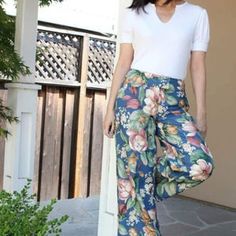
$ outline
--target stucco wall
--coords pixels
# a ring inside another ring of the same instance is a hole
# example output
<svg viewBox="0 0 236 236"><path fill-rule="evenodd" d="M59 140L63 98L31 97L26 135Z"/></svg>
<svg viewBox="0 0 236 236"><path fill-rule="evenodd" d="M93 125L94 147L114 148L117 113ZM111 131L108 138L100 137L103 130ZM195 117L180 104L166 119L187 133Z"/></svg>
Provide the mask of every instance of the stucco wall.
<svg viewBox="0 0 236 236"><path fill-rule="evenodd" d="M216 203L227 206L236 208L236 152L236 140L235 136L236 132L236 108L235 110L236 101L236 30L235 32L236 16L235 12L236 6L236 0L230 0L225 1L215 0L189 0L189 2L195 3L207 8L211 26L211 40L207 57L207 93L208 115L208 134L207 138L208 144L215 158L216 168L213 175L204 183L191 189L185 191L182 195L188 196L194 198ZM188 96L192 105L191 110L194 115L195 113L194 98L192 92L191 81L188 76L187 81Z"/></svg>

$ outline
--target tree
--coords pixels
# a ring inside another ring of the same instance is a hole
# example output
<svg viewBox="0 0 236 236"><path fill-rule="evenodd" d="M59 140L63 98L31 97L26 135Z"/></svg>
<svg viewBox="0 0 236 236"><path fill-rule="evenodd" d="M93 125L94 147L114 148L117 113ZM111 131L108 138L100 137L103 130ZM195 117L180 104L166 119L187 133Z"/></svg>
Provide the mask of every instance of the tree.
<svg viewBox="0 0 236 236"><path fill-rule="evenodd" d="M18 78L19 74L25 75L30 74L29 68L25 65L24 64L23 59L15 52L14 47L15 25L15 18L7 15L3 7L4 1L5 0L0 0L0 55L1 53L0 62L0 74L3 80L4 79L10 79L15 80ZM40 0L39 2L39 6L48 6L53 2L61 2L64 0Z"/></svg>
<svg viewBox="0 0 236 236"><path fill-rule="evenodd" d="M3 7L4 0L0 0L0 56L1 54L0 61L0 80L17 80L20 74L27 75L31 73L28 66L24 64L23 60L14 49L15 24L15 18L11 16L7 15ZM12 122L18 120L13 115L10 109L3 105L3 101L0 99L0 122ZM43 7L44 6L48 6L54 2L61 2L64 0L39 0L39 6ZM6 137L9 132L0 126L0 137L2 136Z"/></svg>

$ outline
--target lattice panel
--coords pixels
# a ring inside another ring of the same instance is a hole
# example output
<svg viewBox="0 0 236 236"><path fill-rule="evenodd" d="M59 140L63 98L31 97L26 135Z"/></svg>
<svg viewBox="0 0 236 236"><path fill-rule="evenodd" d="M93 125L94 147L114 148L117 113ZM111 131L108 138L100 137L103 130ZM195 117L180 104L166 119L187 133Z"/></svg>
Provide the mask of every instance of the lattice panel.
<svg viewBox="0 0 236 236"><path fill-rule="evenodd" d="M91 84L96 85L100 85L104 84L112 79L112 73L114 65L114 59L115 55L116 45L115 41L103 40L104 39L92 38L92 36L89 40L89 58L88 79L88 83Z"/></svg>
<svg viewBox="0 0 236 236"><path fill-rule="evenodd" d="M79 57L81 41L81 36L76 36L42 30L38 30L38 36L37 45L40 52L39 57L36 62L36 82L44 82L56 84L61 83L63 84L74 85L78 84L79 76Z"/></svg>

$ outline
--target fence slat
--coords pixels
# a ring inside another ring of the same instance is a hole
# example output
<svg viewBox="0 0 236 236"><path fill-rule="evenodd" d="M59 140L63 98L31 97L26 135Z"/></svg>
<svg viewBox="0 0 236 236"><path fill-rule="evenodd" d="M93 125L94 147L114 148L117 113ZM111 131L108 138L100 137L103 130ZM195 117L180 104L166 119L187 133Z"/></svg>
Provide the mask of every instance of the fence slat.
<svg viewBox="0 0 236 236"><path fill-rule="evenodd" d="M83 161L83 165L81 169L81 174L83 182L83 184L81 190L81 195L87 197L85 196L89 196L89 188L90 180L89 173L91 164L90 161L90 147L92 134L91 131L92 123L91 125L92 120L93 106L94 97L94 93L93 92L91 93L87 93L86 100L86 108L85 121L86 119L84 130L84 136Z"/></svg>
<svg viewBox="0 0 236 236"><path fill-rule="evenodd" d="M36 134L36 143L35 154L34 167L33 186L33 191L34 193L38 193L39 182L40 170L40 164L39 166L40 160L41 148L42 136L44 125L44 106L46 91L45 92L45 87L42 87L42 90L38 91L37 111L37 115ZM38 198L39 200L39 195Z"/></svg>
<svg viewBox="0 0 236 236"><path fill-rule="evenodd" d="M74 115L74 111L75 93L74 89L72 90L66 90L65 95L65 108L64 112L65 116L64 121L64 127L63 144L62 161L61 166L62 164L61 177L61 181L60 198L63 199L67 199L69 195L70 172L71 158L72 138L73 121Z"/></svg>
<svg viewBox="0 0 236 236"><path fill-rule="evenodd" d="M74 196L76 197L81 196L82 198L83 181L82 177L83 159L84 153L83 155L84 137L85 117L86 109L85 111L86 93L86 88L88 69L88 57L89 43L89 39L88 35L85 35L83 39L82 55L81 78L80 82L81 82L80 92L79 99L79 109L78 124L78 128L77 141L76 148L75 169L75 177Z"/></svg>
<svg viewBox="0 0 236 236"><path fill-rule="evenodd" d="M100 92L96 92L94 96L94 104L93 123L92 136L91 155L91 159L90 164L91 162L90 179L90 190L89 195L98 195L100 192L101 169L102 159L103 137L103 121L104 111L105 97L105 93Z"/></svg>
<svg viewBox="0 0 236 236"><path fill-rule="evenodd" d="M44 200L56 197L58 196L59 182L60 160L61 144L62 110L63 104L63 100L59 93L59 89L55 88L50 88L48 87L46 91L46 102L44 134L43 149L42 164L41 183L40 196L40 200Z"/></svg>

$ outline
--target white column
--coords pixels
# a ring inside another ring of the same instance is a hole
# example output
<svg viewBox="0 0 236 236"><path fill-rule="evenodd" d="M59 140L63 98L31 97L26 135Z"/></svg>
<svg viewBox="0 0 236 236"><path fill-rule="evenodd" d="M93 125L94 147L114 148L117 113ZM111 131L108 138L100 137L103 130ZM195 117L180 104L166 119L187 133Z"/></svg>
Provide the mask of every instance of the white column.
<svg viewBox="0 0 236 236"><path fill-rule="evenodd" d="M98 236L117 236L117 232L118 220L117 215L118 211L117 200L117 193L116 170L116 163L115 140L115 136L111 139L104 135L103 152L102 166L101 187L99 207L98 233ZM118 32L119 26L119 20L122 16L124 10L131 2L131 0L119 0L117 6L117 13L118 15L116 27L116 31ZM117 61L119 53L119 36L117 39L117 46L116 57L115 61ZM110 92L110 88L107 89L108 97Z"/></svg>
<svg viewBox="0 0 236 236"><path fill-rule="evenodd" d="M18 117L20 123L15 123L6 127L11 133L6 140L5 155L3 188L8 191L20 190L26 182L27 178L33 179L35 148L35 135L36 123L37 101L38 90L42 87L35 84L35 63L36 49L37 29L38 7L38 0L18 0L17 3L16 25L15 40L15 49L22 58L24 62L30 69L32 73L31 75L25 76L20 75L18 80L16 82L5 84L6 88L8 88L8 106L13 109L14 115Z"/></svg>

